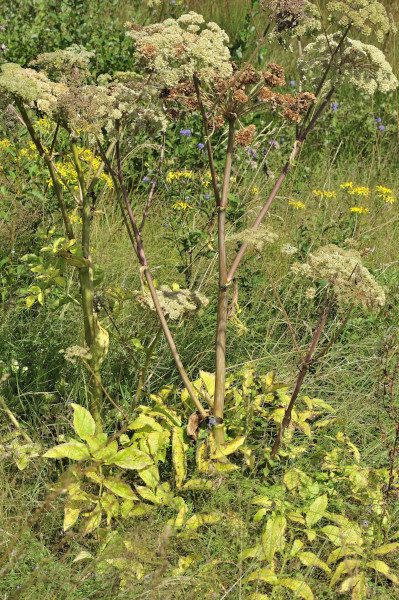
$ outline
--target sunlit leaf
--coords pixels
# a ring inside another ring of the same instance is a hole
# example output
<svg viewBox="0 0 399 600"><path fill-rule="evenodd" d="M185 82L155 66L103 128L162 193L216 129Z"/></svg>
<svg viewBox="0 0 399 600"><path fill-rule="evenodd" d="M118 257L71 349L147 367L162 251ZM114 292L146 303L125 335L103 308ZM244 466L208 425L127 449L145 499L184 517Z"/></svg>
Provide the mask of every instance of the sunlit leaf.
<svg viewBox="0 0 399 600"><path fill-rule="evenodd" d="M313 600L314 597L311 588L304 581L292 578L287 577L283 577L278 579L277 584L279 586L283 586L288 588L295 592L297 598L302 598L305 600Z"/></svg>
<svg viewBox="0 0 399 600"><path fill-rule="evenodd" d="M325 562L320 559L312 552L306 551L307 552L302 552L298 554L298 558L305 566L310 567L314 566L319 568L330 574L331 570Z"/></svg>
<svg viewBox="0 0 399 600"><path fill-rule="evenodd" d="M142 413L129 425L128 429L139 430L147 426L155 431L162 432L163 430L162 426L152 417L148 415Z"/></svg>
<svg viewBox="0 0 399 600"><path fill-rule="evenodd" d="M277 581L277 576L271 569L267 568L261 568L254 571L247 576L244 580L245 582L256 581L260 581L271 584L275 584Z"/></svg>
<svg viewBox="0 0 399 600"><path fill-rule="evenodd" d="M299 551L303 548L303 542L298 539L295 539L292 545L290 552L290 558L295 557Z"/></svg>
<svg viewBox="0 0 399 600"><path fill-rule="evenodd" d="M134 493L131 487L126 483L114 478L109 477L103 479L103 485L115 494L125 499L138 500L138 497Z"/></svg>
<svg viewBox="0 0 399 600"><path fill-rule="evenodd" d="M116 455L118 450L118 444L116 440L111 441L113 442L108 443L94 452L92 454L94 459L98 461L103 461L108 463L113 462L113 458L117 456Z"/></svg>
<svg viewBox="0 0 399 600"><path fill-rule="evenodd" d="M313 501L306 512L306 526L311 527L318 521L323 517L327 507L328 502L328 498L326 494L324 494Z"/></svg>
<svg viewBox="0 0 399 600"><path fill-rule="evenodd" d="M90 457L88 449L86 445L80 442L68 442L55 447L47 451L42 457L49 458L69 458L75 460L79 460Z"/></svg>
<svg viewBox="0 0 399 600"><path fill-rule="evenodd" d="M211 481L203 479L198 478L194 478L185 482L183 486L182 485L182 490L209 490L213 489L213 485Z"/></svg>
<svg viewBox="0 0 399 600"><path fill-rule="evenodd" d="M287 524L286 517L279 515L268 519L265 530L262 536L262 544L267 560L272 563L275 552L282 547L284 540L284 534Z"/></svg>
<svg viewBox="0 0 399 600"><path fill-rule="evenodd" d="M246 436L240 436L219 446L222 453L226 456L231 454L235 452L245 442Z"/></svg>
<svg viewBox="0 0 399 600"><path fill-rule="evenodd" d="M88 435L94 435L96 426L95 427L95 422L92 416L88 410L82 406L74 403L71 404L74 412L74 416L73 421L74 429L81 439L86 440Z"/></svg>
<svg viewBox="0 0 399 600"><path fill-rule="evenodd" d="M74 563L83 560L87 560L92 559L94 558L92 554L89 552L85 550L81 550L83 551L79 552L72 562Z"/></svg>
<svg viewBox="0 0 399 600"><path fill-rule="evenodd" d="M177 487L179 488L182 486L187 474L187 469L186 458L182 441L180 436L180 432L179 428L173 426L172 431L172 456L173 464L175 472L175 478Z"/></svg>
<svg viewBox="0 0 399 600"><path fill-rule="evenodd" d="M112 459L112 463L122 468L129 469L142 469L147 467L152 464L152 460L150 456L139 450L131 447L120 450Z"/></svg>
<svg viewBox="0 0 399 600"><path fill-rule="evenodd" d="M366 562L366 566L367 566L382 574L389 579L394 583L397 585L399 582L399 578L393 573L392 572L390 567L385 562L378 560L374 560L367 563Z"/></svg>
<svg viewBox="0 0 399 600"><path fill-rule="evenodd" d="M330 525L323 527L321 531L329 538L331 542L337 546L342 546L343 544L350 545L360 546L364 543L361 537L353 528L345 528L345 529L335 526Z"/></svg>
<svg viewBox="0 0 399 600"><path fill-rule="evenodd" d="M196 455L196 459L198 470L201 472L207 472L208 468L208 462L206 459L207 451L207 447L206 440L204 440L197 446Z"/></svg>
<svg viewBox="0 0 399 600"><path fill-rule="evenodd" d="M30 308L33 305L36 300L36 296L31 295L26 298L26 308Z"/></svg>
<svg viewBox="0 0 399 600"><path fill-rule="evenodd" d="M76 522L83 507L78 505L80 504L75 501L65 503L64 513L63 530L66 531L72 527Z"/></svg>
<svg viewBox="0 0 399 600"><path fill-rule="evenodd" d="M283 477L283 480L289 491L296 489L299 483L299 473L295 470L290 470L285 473Z"/></svg>
<svg viewBox="0 0 399 600"><path fill-rule="evenodd" d="M382 545L372 551L375 554L381 555L389 553L399 549L399 543L397 542L393 542L395 543L390 543Z"/></svg>
<svg viewBox="0 0 399 600"><path fill-rule="evenodd" d="M333 587L343 574L351 572L358 569L359 563L358 559L349 559L345 558L337 567L330 581L329 588Z"/></svg>

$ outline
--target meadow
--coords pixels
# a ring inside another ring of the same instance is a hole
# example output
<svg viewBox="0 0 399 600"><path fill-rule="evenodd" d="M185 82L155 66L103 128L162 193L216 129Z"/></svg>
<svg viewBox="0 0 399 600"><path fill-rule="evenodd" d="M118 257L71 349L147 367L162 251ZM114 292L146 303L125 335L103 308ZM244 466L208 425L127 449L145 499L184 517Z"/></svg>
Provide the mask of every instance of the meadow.
<svg viewBox="0 0 399 600"><path fill-rule="evenodd" d="M399 5L362 0L310 2L299 0L157 0L148 2L108 0L5 0L0 10L0 594L4 600L148 599L153 600L399 599L399 403L399 262L398 69L395 18L399 19Z"/></svg>

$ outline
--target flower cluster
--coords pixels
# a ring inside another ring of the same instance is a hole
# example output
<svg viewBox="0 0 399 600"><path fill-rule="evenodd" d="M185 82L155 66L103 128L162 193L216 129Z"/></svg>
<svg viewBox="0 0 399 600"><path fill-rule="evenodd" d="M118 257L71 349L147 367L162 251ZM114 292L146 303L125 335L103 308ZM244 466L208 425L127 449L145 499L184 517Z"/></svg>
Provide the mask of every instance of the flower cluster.
<svg viewBox="0 0 399 600"><path fill-rule="evenodd" d="M278 239L278 234L269 227L265 225L260 225L256 230L248 229L242 231L232 235L228 238L231 240L245 242L253 246L258 250L261 251L265 245L273 243Z"/></svg>
<svg viewBox="0 0 399 600"><path fill-rule="evenodd" d="M157 291L158 298L164 314L169 316L169 319L176 320L185 315L191 313L198 311L208 305L209 301L204 295L199 292L186 289L180 289L178 285L174 285L173 289L165 285L160 287ZM135 292L135 300L154 311L155 309L150 292L145 290L141 292Z"/></svg>
<svg viewBox="0 0 399 600"><path fill-rule="evenodd" d="M344 250L333 244L329 244L308 255L305 263L296 263L291 267L294 274L303 276L314 282L319 282L326 279L332 287L339 303L356 303L366 307L383 306L385 302L385 293L383 289L366 267L362 265L360 253L353 249L349 250Z"/></svg>
<svg viewBox="0 0 399 600"><path fill-rule="evenodd" d="M344 29L351 25L357 28L361 35L368 36L373 35L381 43L385 34L391 31L395 33L396 29L389 20L384 6L376 0L334 0L327 3L327 8L334 17L337 16L339 23Z"/></svg>
<svg viewBox="0 0 399 600"><path fill-rule="evenodd" d="M194 12L181 15L177 20L170 18L161 23L142 27L127 22L127 34L136 42L135 53L138 66L143 68L148 72L157 74L167 88L171 88L184 81L190 80L195 73L200 80L209 83L216 76L223 78L231 77L232 67L230 61L230 53L227 46L229 39L226 33L215 23L211 22L206 24L202 16Z"/></svg>
<svg viewBox="0 0 399 600"><path fill-rule="evenodd" d="M261 0L260 3L261 8L269 13L275 21L277 30L279 33L284 31L293 29L297 26L299 21L302 19L304 10L304 0Z"/></svg>
<svg viewBox="0 0 399 600"><path fill-rule="evenodd" d="M334 198L336 197L336 193L335 191L331 191L321 190L316 189L312 191L315 196L319 196L321 198Z"/></svg>
<svg viewBox="0 0 399 600"><path fill-rule="evenodd" d="M386 203L392 204L397 201L392 190L383 186L377 186L378 197L383 199Z"/></svg>
<svg viewBox="0 0 399 600"><path fill-rule="evenodd" d="M95 53L87 51L84 47L73 45L63 50L57 50L53 52L40 54L35 60L31 61L30 65L39 67L41 71L45 72L49 77L59 79L64 82L70 84L80 84L86 79L90 77L89 64L91 59Z"/></svg>
<svg viewBox="0 0 399 600"><path fill-rule="evenodd" d="M335 85L343 81L349 83L358 89L372 95L378 90L384 93L395 90L398 85L398 81L385 57L383 52L374 46L346 37L331 63L329 74L331 84ZM341 33L327 36L322 35L317 37L315 42L308 44L304 49L302 58L298 62L298 68L304 80L313 84L318 83L322 74L330 64L332 53L336 51L341 39Z"/></svg>
<svg viewBox="0 0 399 600"><path fill-rule="evenodd" d="M369 213L369 209L362 206L358 207L351 207L350 210L353 213L363 214L364 213Z"/></svg>
<svg viewBox="0 0 399 600"><path fill-rule="evenodd" d="M298 210L302 210L306 209L306 205L299 201L289 201L289 205L293 206L294 208Z"/></svg>

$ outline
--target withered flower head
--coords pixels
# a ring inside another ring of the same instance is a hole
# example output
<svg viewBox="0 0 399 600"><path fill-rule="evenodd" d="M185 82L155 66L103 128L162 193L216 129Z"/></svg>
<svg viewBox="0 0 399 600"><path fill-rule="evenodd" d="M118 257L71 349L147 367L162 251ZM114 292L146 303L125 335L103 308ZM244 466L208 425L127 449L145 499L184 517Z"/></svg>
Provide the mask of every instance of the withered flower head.
<svg viewBox="0 0 399 600"><path fill-rule="evenodd" d="M264 80L266 85L270 87L276 87L281 86L285 84L285 78L284 71L283 67L277 64L273 63L269 63L267 66L268 70L263 73L262 74Z"/></svg>
<svg viewBox="0 0 399 600"><path fill-rule="evenodd" d="M212 118L210 122L210 126L216 130L222 129L224 127L225 121L224 117L220 115L218 115L213 118Z"/></svg>
<svg viewBox="0 0 399 600"><path fill-rule="evenodd" d="M272 14L276 23L277 31L281 33L281 32L295 28L303 16L305 0L261 0L260 7Z"/></svg>
<svg viewBox="0 0 399 600"><path fill-rule="evenodd" d="M256 130L255 125L250 125L249 127L241 130L236 133L235 140L237 145L244 147L250 145L254 137L255 131Z"/></svg>
<svg viewBox="0 0 399 600"><path fill-rule="evenodd" d="M235 91L233 95L233 98L239 102L243 103L248 101L248 97L246 93L241 89L239 89Z"/></svg>

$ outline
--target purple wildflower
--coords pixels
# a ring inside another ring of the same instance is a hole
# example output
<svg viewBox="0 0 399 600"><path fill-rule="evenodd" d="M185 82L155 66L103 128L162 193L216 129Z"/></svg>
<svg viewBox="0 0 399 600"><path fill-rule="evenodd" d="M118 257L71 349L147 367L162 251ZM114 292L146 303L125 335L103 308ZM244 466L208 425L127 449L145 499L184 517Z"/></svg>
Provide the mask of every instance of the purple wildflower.
<svg viewBox="0 0 399 600"><path fill-rule="evenodd" d="M386 129L384 125L379 125L379 130L381 131L385 131L385 129Z"/></svg>
<svg viewBox="0 0 399 600"><path fill-rule="evenodd" d="M296 84L297 83L293 80L291 80L290 83L291 86L295 86Z"/></svg>
<svg viewBox="0 0 399 600"><path fill-rule="evenodd" d="M210 198L210 194L208 192L205 196L205 199L209 200L208 199Z"/></svg>
<svg viewBox="0 0 399 600"><path fill-rule="evenodd" d="M271 140L270 142L270 146L276 146L277 144L276 140Z"/></svg>
<svg viewBox="0 0 399 600"><path fill-rule="evenodd" d="M285 138L281 138L281 143L284 143L285 142Z"/></svg>
<svg viewBox="0 0 399 600"><path fill-rule="evenodd" d="M149 177L147 176L146 176L142 178L143 183L144 182L148 182L149 181Z"/></svg>
<svg viewBox="0 0 399 600"><path fill-rule="evenodd" d="M198 143L198 149L202 150L203 148L204 150L205 145L202 143Z"/></svg>
<svg viewBox="0 0 399 600"><path fill-rule="evenodd" d="M333 111L336 111L338 108L338 103L335 102L332 107Z"/></svg>
<svg viewBox="0 0 399 600"><path fill-rule="evenodd" d="M382 120L381 117L379 117L375 119L376 123L381 123Z"/></svg>

